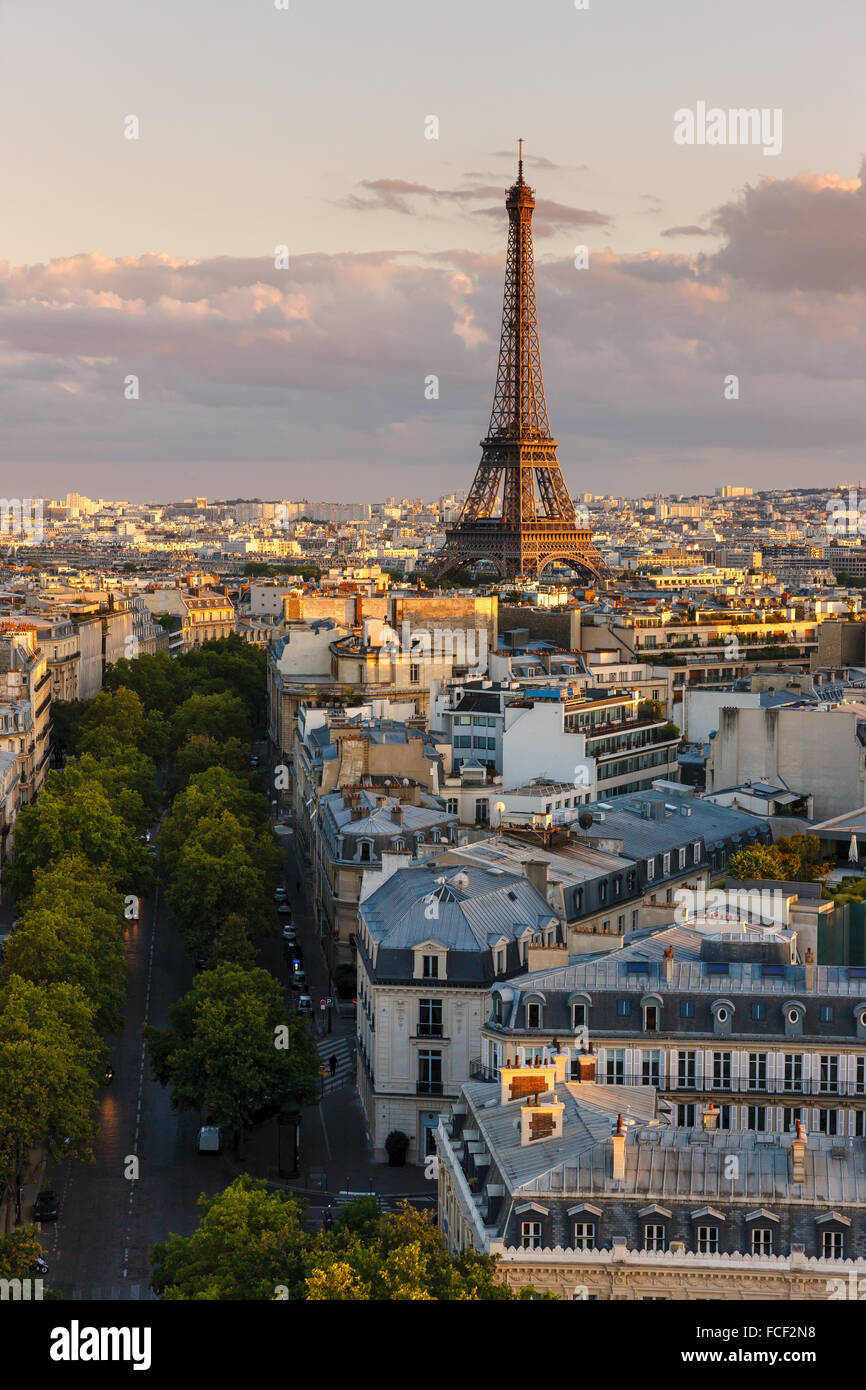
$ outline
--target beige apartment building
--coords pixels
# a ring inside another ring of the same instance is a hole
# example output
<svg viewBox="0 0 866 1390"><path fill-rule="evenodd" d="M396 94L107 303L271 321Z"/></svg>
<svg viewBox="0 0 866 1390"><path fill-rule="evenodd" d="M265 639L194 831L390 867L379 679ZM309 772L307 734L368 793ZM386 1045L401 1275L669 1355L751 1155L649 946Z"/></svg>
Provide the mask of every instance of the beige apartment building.
<svg viewBox="0 0 866 1390"><path fill-rule="evenodd" d="M0 748L17 755L21 805L35 801L44 783L48 768L51 694L51 675L46 657L39 646L35 625L23 622L0 623L0 711L8 715L8 727L4 730L0 724Z"/></svg>

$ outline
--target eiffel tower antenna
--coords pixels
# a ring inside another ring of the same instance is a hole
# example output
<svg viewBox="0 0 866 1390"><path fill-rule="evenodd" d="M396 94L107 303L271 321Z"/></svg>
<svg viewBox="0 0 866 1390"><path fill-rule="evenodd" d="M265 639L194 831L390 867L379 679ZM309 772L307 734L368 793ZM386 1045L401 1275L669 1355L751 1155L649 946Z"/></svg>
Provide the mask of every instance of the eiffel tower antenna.
<svg viewBox="0 0 866 1390"><path fill-rule="evenodd" d="M539 574L551 561L558 561L597 581L608 578L609 572L592 542L589 530L580 525L557 458L557 444L549 425L542 375L531 218L536 205L533 191L523 179L523 138L518 140L518 177L505 196L509 222L499 357L490 422L478 469L456 526L450 529L435 569L441 577L466 564L482 560L494 563L502 577Z"/></svg>

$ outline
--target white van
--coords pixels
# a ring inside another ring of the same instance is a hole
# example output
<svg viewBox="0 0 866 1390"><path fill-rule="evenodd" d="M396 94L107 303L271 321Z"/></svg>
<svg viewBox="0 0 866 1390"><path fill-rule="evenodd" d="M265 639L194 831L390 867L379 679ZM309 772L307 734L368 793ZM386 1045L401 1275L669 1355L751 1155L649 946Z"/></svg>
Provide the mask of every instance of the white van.
<svg viewBox="0 0 866 1390"><path fill-rule="evenodd" d="M207 1125L201 1127L198 1133L198 1153L218 1153L222 1151L223 1144L221 1131L219 1127Z"/></svg>

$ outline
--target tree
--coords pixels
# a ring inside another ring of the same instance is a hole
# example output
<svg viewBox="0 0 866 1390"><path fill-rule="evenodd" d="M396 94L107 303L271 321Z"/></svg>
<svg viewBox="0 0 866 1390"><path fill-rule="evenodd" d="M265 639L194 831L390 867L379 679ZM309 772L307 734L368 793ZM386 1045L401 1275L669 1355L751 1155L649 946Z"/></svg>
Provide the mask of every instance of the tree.
<svg viewBox="0 0 866 1390"><path fill-rule="evenodd" d="M179 748L174 761L174 769L181 783L186 782L194 774L205 771L212 766L223 767L238 774L245 771L249 755L248 745L236 737L221 741L209 734L202 733L189 736Z"/></svg>
<svg viewBox="0 0 866 1390"><path fill-rule="evenodd" d="M791 837L780 837L773 846L755 845L736 852L729 861L728 874L735 879L763 879L776 881L807 882L822 879L831 869L831 864L822 860L820 840L817 836L796 835Z"/></svg>
<svg viewBox="0 0 866 1390"><path fill-rule="evenodd" d="M146 714L141 700L135 692L122 686L115 691L104 690L89 703L81 718L76 744L76 752L92 752L99 756L105 748L112 749L116 745L132 745L152 757L159 758L164 754L165 731L162 719Z"/></svg>
<svg viewBox="0 0 866 1390"><path fill-rule="evenodd" d="M201 818L186 840L176 859L173 879L167 893L168 902L179 924L188 948L196 954L209 954L218 931L231 913L240 915L259 939L274 929L273 908L270 895L282 864L281 852L275 842L256 833L225 810L220 815Z"/></svg>
<svg viewBox="0 0 866 1390"><path fill-rule="evenodd" d="M34 1226L20 1228L5 1234L0 1234L0 1279L26 1279L32 1276L35 1262L42 1252L38 1229Z"/></svg>
<svg viewBox="0 0 866 1390"><path fill-rule="evenodd" d="M200 1196L198 1203L201 1213L198 1227L189 1238L171 1234L166 1241L155 1245L151 1252L152 1270L151 1287L165 1300L224 1300L273 1301L281 1285L287 1287L290 1298L302 1297L305 1251L312 1238L302 1225L306 1203L279 1192L268 1192L264 1183L242 1176L215 1197Z"/></svg>
<svg viewBox="0 0 866 1390"><path fill-rule="evenodd" d="M108 877L79 856L67 856L50 867L37 870L33 892L24 904L22 915L7 944L3 965L4 976L14 975L45 985L65 981L79 985L96 1010L96 1024L105 1032L119 1029L125 994L125 962L123 948L123 898L113 888Z"/></svg>
<svg viewBox="0 0 866 1390"><path fill-rule="evenodd" d="M0 986L0 1124L0 1179L14 1204L16 1222L21 1218L20 1188L34 1173L31 1155L43 1145L53 1159L72 1157L83 1161L92 1159L92 1142L96 1129L93 1084L105 1051L94 1029L94 1008L78 986L59 982L48 987L12 975Z"/></svg>
<svg viewBox="0 0 866 1390"><path fill-rule="evenodd" d="M202 1214L197 1230L189 1238L175 1235L152 1249L152 1287L162 1298L175 1300L420 1301L514 1301L537 1297L530 1285L515 1292L495 1278L495 1260L472 1253L449 1255L430 1216L404 1203L398 1215L380 1214L375 1198L363 1198L344 1207L338 1224L329 1232L309 1233L303 1225L304 1205L293 1196L267 1192L265 1184L243 1176L215 1197L198 1199Z"/></svg>
<svg viewBox="0 0 866 1390"><path fill-rule="evenodd" d="M155 1079L172 1087L172 1105L177 1109L205 1112L215 1124L230 1126L238 1139L241 1130L276 1112L287 1099L310 1104L317 1096L319 1059L305 1020L285 1013L280 984L268 971L221 964L200 974L187 994L171 1007L169 1029L145 1029Z"/></svg>
<svg viewBox="0 0 866 1390"><path fill-rule="evenodd" d="M107 795L96 782L83 781L66 792L65 784L57 782L61 774L51 772L38 802L23 807L16 824L15 857L5 874L17 900L32 890L36 871L68 855L80 855L95 866L110 874L114 882L126 891L144 892L152 876L149 857L135 833L113 809Z"/></svg>
<svg viewBox="0 0 866 1390"><path fill-rule="evenodd" d="M233 739L249 744L250 731L245 704L238 696L227 693L193 694L177 709L171 719L170 730L171 745L176 750L192 735L207 735L221 742Z"/></svg>

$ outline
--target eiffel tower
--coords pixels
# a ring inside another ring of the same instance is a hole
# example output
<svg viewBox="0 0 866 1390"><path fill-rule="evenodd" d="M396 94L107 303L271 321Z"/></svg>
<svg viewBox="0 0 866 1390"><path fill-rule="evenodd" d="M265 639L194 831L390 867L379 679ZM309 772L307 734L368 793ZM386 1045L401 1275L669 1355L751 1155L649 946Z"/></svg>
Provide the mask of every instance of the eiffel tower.
<svg viewBox="0 0 866 1390"><path fill-rule="evenodd" d="M457 524L446 532L446 541L434 568L441 578L462 566L482 560L495 564L502 577L538 575L551 561L560 561L593 580L606 580L611 574L592 542L589 529L581 525L557 460L557 443L550 431L542 377L531 221L535 203L533 191L523 179L523 140L519 142L518 178L506 196L509 225L500 349L492 412L487 437L481 441L482 458Z"/></svg>

